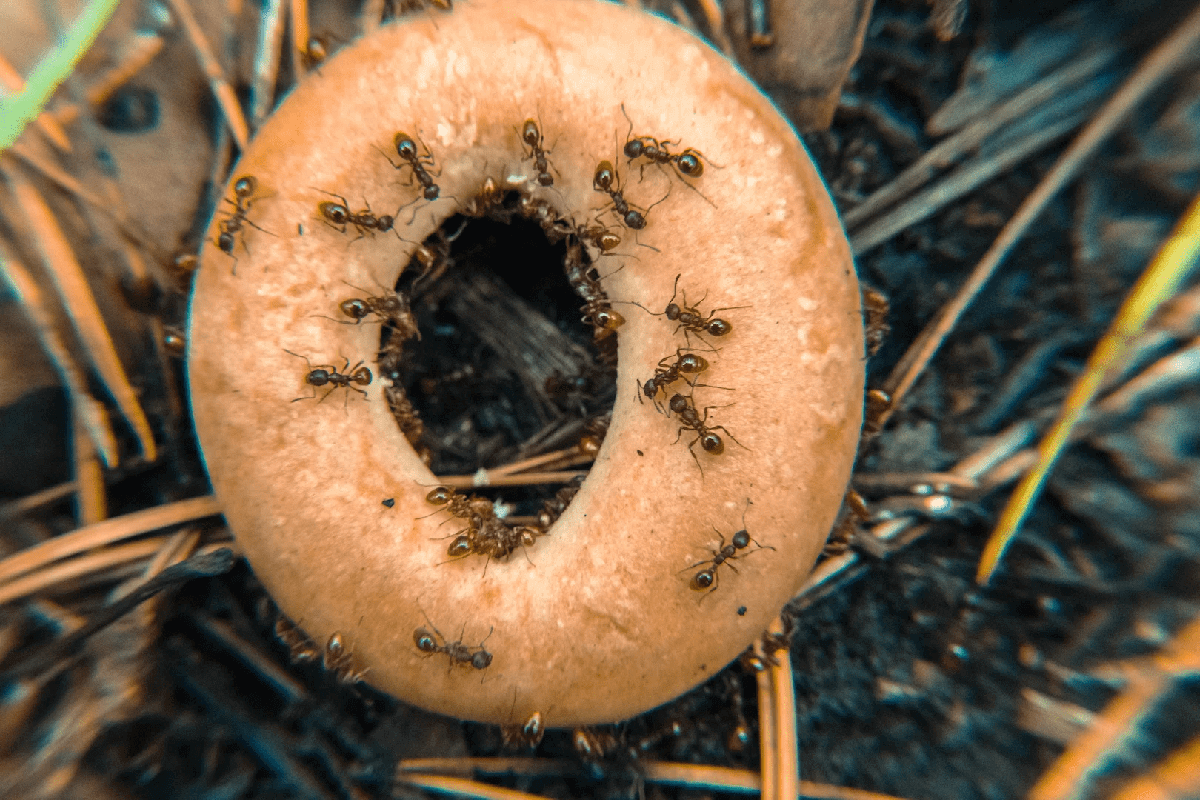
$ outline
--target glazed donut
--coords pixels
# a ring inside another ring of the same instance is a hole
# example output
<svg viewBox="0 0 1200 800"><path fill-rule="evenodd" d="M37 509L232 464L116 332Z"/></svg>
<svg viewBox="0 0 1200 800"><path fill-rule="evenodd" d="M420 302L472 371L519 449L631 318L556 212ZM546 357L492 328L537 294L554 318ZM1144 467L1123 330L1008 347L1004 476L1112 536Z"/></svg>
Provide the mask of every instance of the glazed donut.
<svg viewBox="0 0 1200 800"><path fill-rule="evenodd" d="M252 568L282 609L322 646L334 636L331 660L408 703L463 719L511 725L540 712L547 727L622 721L671 699L717 672L758 637L804 580L823 546L848 483L862 418L864 362L859 290L847 241L821 179L796 135L767 99L724 58L666 20L596 0L472 0L390 25L336 53L288 96L243 153L207 236L190 308L187 369L196 429L215 492ZM581 489L545 537L511 559L447 558L445 515L425 499L437 482L390 415L376 363L380 327L331 323L350 285L393 286L419 243L464 206L489 177L579 223L601 217L625 240L618 253L646 244L602 285L619 312L617 398L607 436ZM664 359L690 347L710 363L700 387L678 383L651 404L634 394ZM700 162L629 163L623 142L651 135L677 156L691 147ZM666 313L671 301L729 324L719 339L679 330L689 319ZM614 164L613 187L644 217L645 227L636 231L596 174L603 160ZM376 223L329 225L334 194L355 214L365 200ZM554 180L546 187L522 123L533 119ZM408 133L426 177L411 167L400 132ZM723 437L724 452L709 450L704 431ZM332 389L329 402L293 402ZM734 547L740 529L754 544Z"/></svg>

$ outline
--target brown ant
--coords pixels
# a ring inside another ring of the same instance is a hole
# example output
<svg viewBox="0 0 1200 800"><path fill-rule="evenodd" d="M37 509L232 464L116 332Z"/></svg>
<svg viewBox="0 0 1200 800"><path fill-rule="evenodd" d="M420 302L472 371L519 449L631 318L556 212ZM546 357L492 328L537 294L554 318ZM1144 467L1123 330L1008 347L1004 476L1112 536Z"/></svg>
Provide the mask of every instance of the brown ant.
<svg viewBox="0 0 1200 800"><path fill-rule="evenodd" d="M665 196L642 212L632 207L625 198L619 184L619 176L611 161L604 160L600 162L594 175L593 186L595 191L602 192L609 196L613 204L613 208L626 227L635 230L645 229L647 223L646 216L653 207L665 200Z"/></svg>
<svg viewBox="0 0 1200 800"><path fill-rule="evenodd" d="M881 292L864 284L861 291L862 311L865 322L865 337L868 357L873 356L878 352L891 328L887 321L889 310L889 303L887 297Z"/></svg>
<svg viewBox="0 0 1200 800"><path fill-rule="evenodd" d="M398 338L400 342L413 338L420 339L420 333L407 298L399 292L393 291L383 295L347 299L339 303L339 310L351 320L333 320L343 324L360 324L364 320L373 315L380 317L379 321L391 325L394 332L393 336ZM366 294L366 290L343 281L348 286ZM318 315L329 319L333 319L324 315Z"/></svg>
<svg viewBox="0 0 1200 800"><path fill-rule="evenodd" d="M502 222L508 222L511 218L511 212L503 211L504 192L492 177L487 177L481 187L479 192L464 204L460 204L460 212L465 216L476 218L489 217Z"/></svg>
<svg viewBox="0 0 1200 800"><path fill-rule="evenodd" d="M692 397L674 393L669 402L669 410L677 415L682 424L677 435L677 443L685 430L692 430L699 435L689 445L689 451L703 474L703 468L693 448L698 442L704 451L714 456L724 453L724 441L715 431L723 431L733 442L746 449L724 426L707 426L708 411L718 406L705 407L702 417L697 411Z"/></svg>
<svg viewBox="0 0 1200 800"><path fill-rule="evenodd" d="M236 243L236 234L242 230L243 225L248 225L268 235L273 235L248 219L248 214L254 202L253 196L257 188L257 182L254 176L246 175L238 178L233 184L234 200L224 198L225 202L231 203L235 208L231 215L218 223L218 234L215 241L219 248L228 255L233 256ZM234 257L233 274L236 274L237 257ZM247 249L242 239L243 249Z"/></svg>
<svg viewBox="0 0 1200 800"><path fill-rule="evenodd" d="M323 656L323 666L326 671L334 673L340 683L351 684L360 683L368 670L355 670L352 655L346 648L340 632L333 632L328 641Z"/></svg>
<svg viewBox="0 0 1200 800"><path fill-rule="evenodd" d="M553 499L544 501L542 510L537 514L537 525L544 535L561 515L580 489L584 478L580 476L573 479L571 483L559 489Z"/></svg>
<svg viewBox="0 0 1200 800"><path fill-rule="evenodd" d="M564 259L564 269L569 283L586 302L581 308L583 322L595 328L595 339L599 341L612 335L625 321L623 317L613 309L597 277L592 277L591 269L585 261L582 244L576 237L568 243L567 254Z"/></svg>
<svg viewBox="0 0 1200 800"><path fill-rule="evenodd" d="M690 588L697 591L715 591L718 584L718 569L722 563L729 563L729 568L737 572L731 561L749 554L737 552L747 548L751 542L756 543L758 549L776 549L771 546L763 546L749 535L745 521L746 512L752 502L748 497L742 518L743 528L733 535L730 542L726 543L722 533L714 527L720 538L720 548L712 551L712 558L698 562L680 571L686 571L705 564L712 564L707 568L702 570L694 575L689 583Z"/></svg>
<svg viewBox="0 0 1200 800"><path fill-rule="evenodd" d="M297 625L281 615L276 622L274 629L275 635L289 650L289 656L292 663L306 662L315 660L319 654L319 650Z"/></svg>
<svg viewBox="0 0 1200 800"><path fill-rule="evenodd" d="M449 487L443 486L436 486L426 496L426 501L432 505L445 506L444 510L448 512L451 516L463 519L470 519L473 515L486 518L494 516L494 507L492 501L486 498L475 495L465 495Z"/></svg>
<svg viewBox="0 0 1200 800"><path fill-rule="evenodd" d="M308 358L289 350L283 349L287 353L304 359L309 367L309 371L305 377L304 382L315 388L312 396L296 398L291 402L295 402L305 399L312 399L316 397L315 387L330 385L334 387L318 402L322 402L338 388L345 388L350 389L366 396L366 392L354 385L365 386L371 384L373 376L370 369L364 366L362 360L351 368L347 358L340 373L335 366L327 364L319 365L314 368Z"/></svg>
<svg viewBox="0 0 1200 800"><path fill-rule="evenodd" d="M534 749L540 744L545 732L543 718L540 712L534 712L523 725L518 724L501 727L502 746L506 748L521 749L521 748Z"/></svg>
<svg viewBox="0 0 1200 800"><path fill-rule="evenodd" d="M671 362L671 356L665 357L658 362L654 376L642 385L639 399L641 403L643 395L657 405L659 391L666 393L667 387L679 379L687 381L693 388L697 385L693 379L689 380L688 376L694 376L706 370L710 364L701 356L689 352L685 353L683 348L678 348L675 355L675 360Z"/></svg>
<svg viewBox="0 0 1200 800"><path fill-rule="evenodd" d="M671 153L668 146L679 142L672 140L660 140L647 136L632 137L633 123L621 103L621 111L629 123L626 142L622 150L630 163L641 156L660 167L669 164L676 170L682 182L702 197L715 208L715 204L694 186L682 178L685 177L699 178L704 173L704 162L708 160L701 152L690 147L677 154ZM639 179L643 178L645 164L642 164Z"/></svg>
<svg viewBox="0 0 1200 800"><path fill-rule="evenodd" d="M341 204L325 201L318 204L318 211L326 223L344 233L348 225L353 225L360 235L354 241L363 238L367 232L377 231L385 232L394 230L394 217L389 215L375 216L364 199L366 208L358 212L351 211L345 198L336 194L317 189L316 190L341 200Z"/></svg>
<svg viewBox="0 0 1200 800"><path fill-rule="evenodd" d="M413 638L417 649L429 655L444 653L449 657L451 668L457 665L470 666L477 670L486 669L492 662L494 656L484 648L484 644L494 630L494 626L478 646L472 647L462 644L462 633L465 633L465 622L458 641L449 643L422 611L433 633L424 627L420 627L414 630ZM444 644L438 643L439 638Z"/></svg>
<svg viewBox="0 0 1200 800"><path fill-rule="evenodd" d="M401 169L406 165L410 167L414 178L423 186L422 194L401 209L422 199L432 202L440 198L440 187L434 182L434 178L426 168L426 164L431 166L435 163L426 146L426 153L422 155L413 137L404 132L398 132L394 138L394 146L403 163L397 165L384 152L385 156L395 169ZM415 219L415 210L412 218Z"/></svg>
<svg viewBox="0 0 1200 800"><path fill-rule="evenodd" d="M520 132L522 144L530 148L530 153L527 157L533 159L537 174L536 178L539 185L549 187L553 185L553 177L548 170L550 166L546 154L553 151L544 150L544 137L537 122L533 119L526 119Z"/></svg>
<svg viewBox="0 0 1200 800"><path fill-rule="evenodd" d="M384 389L384 396L390 411L402 433L414 449L423 462L428 466L431 461L432 453L421 441L425 432L425 426L401 385L398 382Z"/></svg>
<svg viewBox="0 0 1200 800"><path fill-rule="evenodd" d="M686 293L682 293L680 304L675 302L675 298L681 295L678 285L682 274L678 274L675 280L673 294L663 312L651 312L639 303L627 301L642 308L653 315L666 316L668 320L678 322L676 332L682 329L689 340L691 334L719 337L727 335L732 331L732 324L726 320L715 316L718 311L741 309L748 306L714 308L707 316L699 310L699 304L705 300L704 296L694 307L687 304Z"/></svg>

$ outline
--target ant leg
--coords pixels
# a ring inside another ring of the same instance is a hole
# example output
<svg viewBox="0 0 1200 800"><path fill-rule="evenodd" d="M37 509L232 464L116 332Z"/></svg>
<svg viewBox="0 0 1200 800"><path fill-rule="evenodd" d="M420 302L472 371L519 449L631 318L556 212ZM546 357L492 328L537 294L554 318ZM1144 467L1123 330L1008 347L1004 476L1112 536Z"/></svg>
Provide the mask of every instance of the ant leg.
<svg viewBox="0 0 1200 800"><path fill-rule="evenodd" d="M700 442L702 437L698 436L689 446L689 451L701 473L703 480L704 474L703 467L694 449L695 445Z"/></svg>

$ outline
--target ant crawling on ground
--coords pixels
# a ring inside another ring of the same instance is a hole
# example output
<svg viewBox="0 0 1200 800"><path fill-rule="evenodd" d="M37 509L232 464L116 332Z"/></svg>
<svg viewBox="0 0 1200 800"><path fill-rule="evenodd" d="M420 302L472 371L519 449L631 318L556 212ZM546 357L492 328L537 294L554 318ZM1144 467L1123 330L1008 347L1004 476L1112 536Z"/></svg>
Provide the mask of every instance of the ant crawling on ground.
<svg viewBox="0 0 1200 800"><path fill-rule="evenodd" d="M427 654L445 653L449 658L451 667L459 665L472 667L477 670L486 669L492 662L494 656L484 648L484 644L495 629L489 630L489 634L475 648L462 644L462 636L465 631L465 622L458 641L449 644L445 638L422 611L433 633L424 627L420 627L414 630L413 638L417 649ZM439 638L444 644L438 643Z"/></svg>
<svg viewBox="0 0 1200 800"><path fill-rule="evenodd" d="M688 376L695 376L707 369L710 364L703 357L693 353L685 352L683 348L678 348L675 355L675 360L671 361L671 356L665 357L658 362L654 376L643 384L638 398L641 403L643 395L657 405L659 392L666 394L667 386L681 379L689 383L693 388L697 385L694 378L690 380Z"/></svg>
<svg viewBox="0 0 1200 800"><path fill-rule="evenodd" d="M319 202L318 211L326 223L344 233L348 225L353 225L360 235L354 241L363 238L367 232L385 232L394 230L394 217L389 215L375 216L364 199L366 208L358 212L351 211L345 198L333 193L315 189L323 193L341 200L341 204L328 201Z"/></svg>
<svg viewBox="0 0 1200 800"><path fill-rule="evenodd" d="M626 227L635 230L645 229L647 223L646 216L652 208L665 200L669 193L642 212L632 207L624 197L619 181L619 176L611 161L605 160L600 162L594 175L593 186L595 191L602 192L609 196L613 204L613 208Z"/></svg>
<svg viewBox="0 0 1200 800"><path fill-rule="evenodd" d="M525 157L534 159L534 166L537 173L536 177L538 184L544 187L549 187L553 185L553 177L548 170L550 166L547 157L547 153L552 152L543 148L544 138L537 122L533 119L526 119L520 132L520 137L524 146L530 147L530 154Z"/></svg>
<svg viewBox="0 0 1200 800"><path fill-rule="evenodd" d="M235 235L242 230L243 225L248 225L268 235L274 235L248 219L248 214L254 202L254 194L257 188L257 182L254 176L246 175L238 178L233 185L234 199L223 198L225 202L231 203L235 208L231 215L218 223L218 234L215 241L219 248L228 255L233 256L237 240ZM232 271L236 274L237 259L235 255ZM249 252L242 239L242 247Z"/></svg>
<svg viewBox="0 0 1200 800"><path fill-rule="evenodd" d="M629 123L626 142L622 150L630 163L641 156L660 167L669 164L677 171L680 181L697 193L715 208L715 204L694 186L682 178L686 177L699 178L704 173L704 164L708 159L699 151L690 147L677 154L671 153L668 146L679 142L672 140L660 140L647 136L632 137L633 123L621 103L621 111ZM642 164L639 179L643 178L645 164Z"/></svg>
<svg viewBox="0 0 1200 800"><path fill-rule="evenodd" d="M329 385L333 387L319 402L323 401L338 388L345 388L350 389L366 396L366 392L354 385L363 386L369 385L372 381L373 376L370 369L364 366L362 360L351 368L347 358L340 373L334 365L325 364L314 367L307 357L285 349L284 352L305 360L309 367L309 371L305 377L304 382L315 388L312 396L295 398L292 402L296 402L304 399L312 399L316 397L315 387Z"/></svg>
<svg viewBox="0 0 1200 800"><path fill-rule="evenodd" d="M699 435L689 445L689 451L703 474L703 468L693 448L698 442L704 451L714 456L722 454L724 450L724 443L721 437L714 432L718 430L723 431L733 442L746 449L724 426L707 426L708 411L719 406L707 406L703 411L703 416L697 411L692 397L674 393L669 402L669 411L675 413L682 424L677 435L677 443L685 430L692 430Z"/></svg>
<svg viewBox="0 0 1200 800"><path fill-rule="evenodd" d="M712 551L712 558L697 562L681 571L686 571L705 564L712 565L695 574L689 583L691 589L710 593L716 590L718 583L717 572L722 563L728 563L730 569L737 573L731 561L749 554L737 552L746 549L751 542L757 545L756 549L776 549L772 546L764 546L750 536L746 527L745 518L746 512L752 503L748 497L746 509L744 509L742 519L743 527L732 536L730 542L726 543L722 533L714 527L720 538L720 548Z"/></svg>

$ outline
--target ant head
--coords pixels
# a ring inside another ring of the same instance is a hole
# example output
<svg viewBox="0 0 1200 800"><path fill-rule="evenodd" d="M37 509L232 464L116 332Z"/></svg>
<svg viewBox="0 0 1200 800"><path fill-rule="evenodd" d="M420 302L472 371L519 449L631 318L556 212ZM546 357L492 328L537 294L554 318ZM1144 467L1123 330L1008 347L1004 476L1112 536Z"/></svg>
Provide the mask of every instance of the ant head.
<svg viewBox="0 0 1200 800"><path fill-rule="evenodd" d="M453 489L443 486L437 486L427 494L426 499L430 504L441 505L449 503L456 493Z"/></svg>
<svg viewBox="0 0 1200 800"><path fill-rule="evenodd" d="M537 123L532 119L527 119L523 125L521 136L523 142L531 147L537 147L541 139L541 135Z"/></svg>
<svg viewBox="0 0 1200 800"><path fill-rule="evenodd" d="M256 178L250 175L246 175L238 178L234 184L233 189L235 196L242 199L247 198L253 194L257 186Z"/></svg>
<svg viewBox="0 0 1200 800"><path fill-rule="evenodd" d="M365 386L368 385L372 382L373 376L371 370L367 367L363 366L354 370L351 375L351 380L359 385Z"/></svg>
<svg viewBox="0 0 1200 800"><path fill-rule="evenodd" d="M492 663L493 655L485 650L481 650L472 655L471 660L471 666L479 671L485 669Z"/></svg>
<svg viewBox="0 0 1200 800"><path fill-rule="evenodd" d="M340 302L339 307L343 314L355 320L361 320L368 316L371 312L367 303L361 299L353 298Z"/></svg>
<svg viewBox="0 0 1200 800"><path fill-rule="evenodd" d="M677 414L681 414L692 406L689 398L679 394L674 394L669 401L669 410Z"/></svg>
<svg viewBox="0 0 1200 800"><path fill-rule="evenodd" d="M676 157L676 165L680 172L685 175L691 177L698 177L702 175L704 170L703 163L693 149L689 148Z"/></svg>
<svg viewBox="0 0 1200 800"><path fill-rule="evenodd" d="M594 175L593 185L595 190L607 192L612 188L615 180L615 170L611 161L605 160L600 162Z"/></svg>
<svg viewBox="0 0 1200 800"><path fill-rule="evenodd" d="M447 555L453 558L463 557L472 554L473 548L469 534L459 534L451 543L447 549Z"/></svg>
<svg viewBox="0 0 1200 800"><path fill-rule="evenodd" d="M410 161L415 160L418 156L418 150L414 139L408 134L404 132L398 132L394 138L394 146L399 156L406 161Z"/></svg>
<svg viewBox="0 0 1200 800"><path fill-rule="evenodd" d="M413 636L415 645L420 651L431 654L436 652L438 648L437 642L433 635L424 627L419 627L414 632Z"/></svg>
<svg viewBox="0 0 1200 800"><path fill-rule="evenodd" d="M349 211L347 207L339 203L335 203L330 201L322 201L318 206L319 212L325 220L335 225L345 225L349 217Z"/></svg>
<svg viewBox="0 0 1200 800"><path fill-rule="evenodd" d="M592 321L598 328L606 330L614 330L624 324L624 318L612 309L599 309L592 317Z"/></svg>

